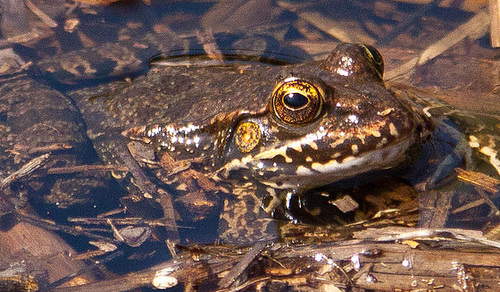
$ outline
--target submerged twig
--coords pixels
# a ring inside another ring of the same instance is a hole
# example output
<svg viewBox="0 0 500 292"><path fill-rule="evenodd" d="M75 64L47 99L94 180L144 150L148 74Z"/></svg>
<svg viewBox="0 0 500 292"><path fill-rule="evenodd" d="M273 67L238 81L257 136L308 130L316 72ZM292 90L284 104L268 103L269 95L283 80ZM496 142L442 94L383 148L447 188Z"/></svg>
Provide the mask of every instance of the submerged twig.
<svg viewBox="0 0 500 292"><path fill-rule="evenodd" d="M115 251L109 255L104 258L99 260L100 261L95 262L91 265L88 265L83 268L76 273L67 276L57 280L58 281L52 282L47 288L46 286L47 291L51 291L55 288L66 283L79 276L91 271L97 267L98 266L102 266L106 263L118 257L123 255L123 251Z"/></svg>
<svg viewBox="0 0 500 292"><path fill-rule="evenodd" d="M35 153L44 153L61 150L66 150L71 149L74 147L70 145L65 143L53 143L53 144L42 146L35 147L31 147L23 145L15 145L13 150L9 151L12 153L16 154L31 155Z"/></svg>
<svg viewBox="0 0 500 292"><path fill-rule="evenodd" d="M155 198L159 200L164 214L164 219L169 223L166 227L168 239L174 242L179 242L180 238L177 227L175 217L175 210L173 206L171 195L165 191L157 189L153 184L146 176L138 163L134 158L126 147L121 142L116 142L117 152L118 155L126 166L134 178L134 183L146 197Z"/></svg>
<svg viewBox="0 0 500 292"><path fill-rule="evenodd" d="M374 46L383 46L387 44L394 39L406 29L410 25L420 18L429 10L437 6L443 1L440 0L433 0L433 1L420 7L420 8L403 21L398 24L384 37L376 42Z"/></svg>
<svg viewBox="0 0 500 292"><path fill-rule="evenodd" d="M315 11L302 11L304 10L295 11L295 9L285 1L278 1L278 5L282 8L288 10L297 14L301 18L320 30L334 37L342 42L355 43L359 42L360 43L372 44L376 41L363 31L359 26L355 27L349 27L348 31L343 27L347 26L341 23L330 18L326 17L320 13Z"/></svg>
<svg viewBox="0 0 500 292"><path fill-rule="evenodd" d="M465 182L470 183L493 194L495 194L500 191L500 180L479 172L470 171L464 170L460 168L456 168L455 170L458 174L457 178L461 181Z"/></svg>
<svg viewBox="0 0 500 292"><path fill-rule="evenodd" d="M96 225L103 224L107 224L110 219L113 224L119 225L123 225L142 226L146 225L151 227L156 226L170 226L170 223L165 221L164 218L158 219L146 219L138 217L118 218L74 218L70 217L67 219L69 223L70 222L81 224ZM176 224L176 227L189 229L193 227L179 226Z"/></svg>
<svg viewBox="0 0 500 292"><path fill-rule="evenodd" d="M123 165L76 165L78 166L73 166L53 168L47 169L47 174L65 174L83 172L97 172L120 171L128 171L127 167Z"/></svg>
<svg viewBox="0 0 500 292"><path fill-rule="evenodd" d="M46 14L37 7L29 0L25 0L26 6L36 15L37 15L39 19L43 21L46 25L52 28L54 28L58 26L57 22L56 22L53 20Z"/></svg>
<svg viewBox="0 0 500 292"><path fill-rule="evenodd" d="M220 49L218 48L217 43L213 34L213 32L209 31L201 32L197 31L196 34L197 39L198 39L203 46L203 48L205 51L209 59L219 62L219 64L223 64L224 62L224 57Z"/></svg>
<svg viewBox="0 0 500 292"><path fill-rule="evenodd" d="M60 231L69 234L76 235L74 236L82 235L94 239L112 243L117 244L121 243L120 241L107 237L99 235L86 231L85 229L77 228L70 226L66 226L58 224L52 221L42 219L35 216L32 216L28 214L17 212L15 217L20 221L28 223L46 230L56 231Z"/></svg>
<svg viewBox="0 0 500 292"><path fill-rule="evenodd" d="M46 162L50 155L51 154L45 154L31 160L20 168L20 169L10 175L2 180L0 183L0 189L3 189L7 187L15 181L27 176L34 172L36 170L40 168Z"/></svg>
<svg viewBox="0 0 500 292"><path fill-rule="evenodd" d="M394 228L383 228L381 229L376 229L359 232L355 234L355 238L362 238L363 232L369 232L375 230L379 234L375 237L367 238L365 240L380 242L386 242L399 241L413 239L420 239L425 238L442 240L440 239L446 238L454 240L460 240L474 243L478 243L487 246L495 247L500 249L500 241L489 240L480 235L480 231L445 228L439 229L422 229L414 228L390 230ZM401 232L401 230L406 230L405 232Z"/></svg>
<svg viewBox="0 0 500 292"><path fill-rule="evenodd" d="M237 277L239 277L248 266L262 251L266 246L266 242L257 242L252 248L231 270L223 279L219 281L219 287L223 288L227 288L235 281Z"/></svg>

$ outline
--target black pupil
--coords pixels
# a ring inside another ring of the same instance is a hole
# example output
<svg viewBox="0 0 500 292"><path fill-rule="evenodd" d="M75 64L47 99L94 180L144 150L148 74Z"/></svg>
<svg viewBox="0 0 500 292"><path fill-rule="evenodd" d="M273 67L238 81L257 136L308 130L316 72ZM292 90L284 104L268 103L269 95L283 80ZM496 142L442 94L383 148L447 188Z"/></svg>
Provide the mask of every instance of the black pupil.
<svg viewBox="0 0 500 292"><path fill-rule="evenodd" d="M308 104L308 99L304 95L297 93L288 93L284 98L284 103L289 107L293 109L298 109Z"/></svg>
<svg viewBox="0 0 500 292"><path fill-rule="evenodd" d="M380 54L376 51L375 52L373 48L371 51L370 49L370 52L373 57L374 61L378 64L380 64L382 61Z"/></svg>

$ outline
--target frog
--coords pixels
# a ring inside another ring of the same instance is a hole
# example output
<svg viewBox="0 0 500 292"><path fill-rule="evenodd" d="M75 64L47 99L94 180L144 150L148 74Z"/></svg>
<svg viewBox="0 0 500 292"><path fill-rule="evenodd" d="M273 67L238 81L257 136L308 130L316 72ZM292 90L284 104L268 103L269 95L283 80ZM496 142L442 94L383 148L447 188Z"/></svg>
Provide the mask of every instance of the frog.
<svg viewBox="0 0 500 292"><path fill-rule="evenodd" d="M433 109L444 107L426 103L422 98L409 95L407 87L401 90L383 80L384 63L381 54L373 47L357 44L340 44L325 60L282 66L259 63L221 64L217 66L196 65L169 67L153 66L148 74L127 82L121 81L108 83L96 87L66 92L66 96L73 100L85 121L86 133L102 160L109 163L124 163L117 154L126 146L155 183L169 189L177 200L203 208L223 201L220 223L220 237L231 242L248 242L247 238L272 238L274 221L269 216L280 205L317 187L349 180L405 165L414 148L429 144L444 116L450 115L450 108L445 106L447 112L434 114ZM207 193L206 202L190 202L190 192ZM187 182L178 178L183 175L194 177ZM177 170L172 170L168 160L179 166ZM196 209L190 217L207 210ZM257 226L261 223L259 228L242 228L242 226ZM114 176L120 178L122 174L113 172Z"/></svg>
<svg viewBox="0 0 500 292"><path fill-rule="evenodd" d="M222 187L216 191L235 195L224 200L221 224L226 231L222 236L226 241L236 242L248 238L266 238L273 228L268 215L284 200L314 188L349 179L360 175L393 168L405 163L413 147L429 141L436 126L433 120L413 101L402 98L386 87L383 79L384 63L381 55L373 46L342 43L325 60L282 66L272 66L265 64L236 64L211 67L204 66L153 67L147 75L138 78L125 86L119 83L108 84L93 91L101 97L89 98L88 91L69 92L68 96L75 100L86 122L88 135L96 146L111 137L123 143L139 142L150 158L141 166L150 167L153 174L166 184L172 184L168 171L153 163L168 158L178 163L183 163ZM256 231L237 227L262 222L262 227ZM181 193L187 186L177 185L174 191Z"/></svg>

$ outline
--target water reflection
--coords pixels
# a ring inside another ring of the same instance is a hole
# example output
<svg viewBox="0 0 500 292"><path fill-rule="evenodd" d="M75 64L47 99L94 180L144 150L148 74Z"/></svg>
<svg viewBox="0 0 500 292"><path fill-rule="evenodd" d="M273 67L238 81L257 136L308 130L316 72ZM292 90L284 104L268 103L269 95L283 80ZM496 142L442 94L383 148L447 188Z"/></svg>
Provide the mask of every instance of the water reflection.
<svg viewBox="0 0 500 292"><path fill-rule="evenodd" d="M103 121L82 121L77 101L67 99L68 93L118 80L123 80L122 85L112 85L112 90L125 92L133 80L149 71L148 59L158 55L183 57L204 52L212 60L226 64L229 51L239 62L242 55L260 57L244 61L250 64L264 60L292 63L310 59L321 60L340 42L374 43L384 56L387 75L391 80L420 87L415 95L438 97L462 109L471 110L475 115L465 114L443 105L429 104L429 108L446 113L465 131L465 144L470 146L476 172L492 176L492 181L480 175L475 181L485 181L490 190L468 184L456 193L456 182L437 193L417 197L407 181L378 183L365 189L356 186L344 196L360 202L361 207L345 210L349 204L321 189L313 196L296 198L292 217L308 223L336 223L331 230L285 223L281 235L289 241L321 241L310 234L324 235L330 241L351 238L349 228L339 228L338 223L351 224L376 218L372 224L415 226L424 219L434 222L431 227L484 228L494 239L497 220L499 163L498 158L498 123L499 101L497 89L498 53L489 46L488 19L484 1L465 1L448 5L432 1L426 5L396 1L191 1L115 3L107 6L67 4L54 0L35 4L49 18L32 16L33 8L14 1L12 6L2 5L1 38L0 100L1 162L0 176L5 179L38 156L50 152L52 161L35 164L36 172L16 175L13 184L3 186L0 207L3 228L0 245L9 247L2 254L2 267L25 258L35 268L23 267L23 273L33 275L44 288L70 274L89 274L82 261L73 261L68 253L103 262L105 256L85 252L98 250L88 243L93 240L115 244L123 255L109 261L107 269L119 273L139 270L170 259L165 243L169 226L163 220L168 208L161 204L166 197L152 195L131 183L121 183L129 174L121 169L69 169L76 166L102 163L88 141L94 133L88 131L90 124ZM174 220L183 214L183 221L177 220L181 243L212 243L217 237L218 214L223 206L212 197L193 196L180 198L173 195ZM140 248L132 248L120 230L126 226L150 226L153 233ZM175 193L176 175L191 165L176 165L164 180L152 179L168 193ZM108 90L93 93L93 102L102 103L114 114L123 108L121 104L114 105ZM138 221L117 226L106 219L95 225L93 218L135 217ZM46 258L58 257L70 267L65 271L45 263ZM334 216L327 222L318 214L336 212L349 213L349 218ZM39 256L33 257L40 246L55 246ZM88 221L77 225L67 217L80 217ZM65 174L48 173L53 168L64 168ZM205 255L205 251L188 250L190 254ZM206 67L197 60L187 66ZM419 217L412 213L419 205L422 211ZM409 191L392 190L401 184ZM21 90L30 90L29 94L15 95ZM398 217L401 210L408 210L406 216ZM277 218L290 218L285 211ZM178 65L181 59L166 59ZM407 90L404 86L397 85L394 90ZM22 250L16 242L24 238ZM361 265L357 259L354 270L359 270ZM147 176L160 170L148 169ZM330 255L317 252L330 260ZM379 209L367 208L376 204ZM138 163L146 163L150 156ZM205 284L213 288L217 283Z"/></svg>

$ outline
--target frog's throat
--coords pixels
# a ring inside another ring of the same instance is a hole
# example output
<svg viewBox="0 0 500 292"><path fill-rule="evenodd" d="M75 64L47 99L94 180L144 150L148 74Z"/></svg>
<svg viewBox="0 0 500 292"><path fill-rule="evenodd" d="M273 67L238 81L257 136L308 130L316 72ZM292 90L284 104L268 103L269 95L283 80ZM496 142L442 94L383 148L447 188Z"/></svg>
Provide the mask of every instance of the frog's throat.
<svg viewBox="0 0 500 292"><path fill-rule="evenodd" d="M416 143L415 139L407 139L381 149L377 149L357 156L347 156L341 162L333 158L325 163L313 162L308 165L296 165L291 163L286 165L278 165L272 168L262 169L263 160L259 159L252 155L248 155L241 158L232 160L219 169L216 179L237 179L240 175L239 173L245 174L252 173L254 177L262 183L271 187L281 189L289 189L306 188L324 185L353 177L360 174L372 171L392 168L400 164L406 160L406 155L409 148ZM283 155L283 151L273 150L265 155L271 162L273 159ZM275 152L274 157L271 152ZM259 156L264 155L261 152Z"/></svg>

